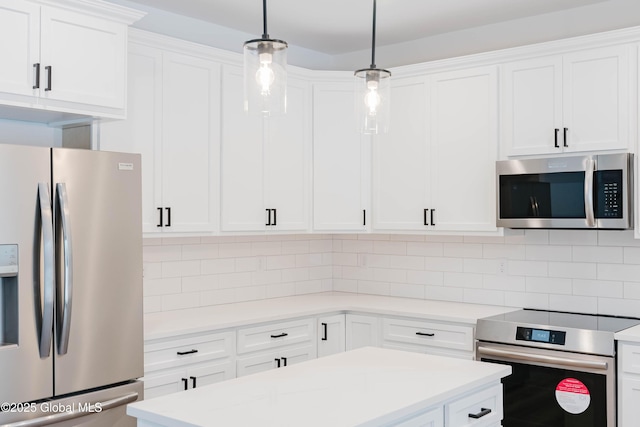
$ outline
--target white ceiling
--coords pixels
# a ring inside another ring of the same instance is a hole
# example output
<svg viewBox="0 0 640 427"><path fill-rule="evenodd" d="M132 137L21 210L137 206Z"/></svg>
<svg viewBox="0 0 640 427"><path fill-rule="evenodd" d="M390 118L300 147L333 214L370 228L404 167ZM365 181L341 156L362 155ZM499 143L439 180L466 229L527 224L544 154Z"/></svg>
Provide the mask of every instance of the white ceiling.
<svg viewBox="0 0 640 427"><path fill-rule="evenodd" d="M445 33L585 6L611 0L377 0L377 46L392 45ZM293 45L329 55L334 55L368 49L371 45L372 0L267 0L268 32L271 37L284 40ZM137 3L205 21L259 37L262 33L262 0L132 0Z"/></svg>
<svg viewBox="0 0 640 427"><path fill-rule="evenodd" d="M555 40L640 25L640 0L378 0L376 59L377 65L388 68ZM372 0L268 0L268 30L271 37L289 42L288 64L317 70L336 70L349 71L369 65L371 53ZM241 54L244 41L260 37L262 33L262 0L104 0L145 11L147 15L132 26L140 29L155 32Z"/></svg>

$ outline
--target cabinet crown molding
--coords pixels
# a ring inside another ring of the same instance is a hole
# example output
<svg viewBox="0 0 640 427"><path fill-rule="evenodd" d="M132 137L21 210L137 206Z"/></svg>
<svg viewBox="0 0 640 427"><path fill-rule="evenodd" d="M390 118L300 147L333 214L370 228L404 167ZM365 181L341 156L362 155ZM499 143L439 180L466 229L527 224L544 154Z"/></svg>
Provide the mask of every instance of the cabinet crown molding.
<svg viewBox="0 0 640 427"><path fill-rule="evenodd" d="M73 11L105 18L128 25L130 25L144 17L147 13L146 12L100 0L33 0L38 4L61 8Z"/></svg>

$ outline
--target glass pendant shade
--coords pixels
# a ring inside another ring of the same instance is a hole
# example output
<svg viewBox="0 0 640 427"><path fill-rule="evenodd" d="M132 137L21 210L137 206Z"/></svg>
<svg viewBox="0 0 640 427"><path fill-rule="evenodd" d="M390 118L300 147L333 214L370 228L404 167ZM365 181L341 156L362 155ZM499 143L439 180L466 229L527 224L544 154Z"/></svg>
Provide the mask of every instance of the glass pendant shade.
<svg viewBox="0 0 640 427"><path fill-rule="evenodd" d="M391 73L383 69L370 68L366 69L358 70L354 73L355 77L355 104L358 130L362 133L367 134L375 134L388 132L390 119L390 82Z"/></svg>
<svg viewBox="0 0 640 427"><path fill-rule="evenodd" d="M286 113L286 99L287 77L286 67L287 59L287 43L279 40L265 39L258 39L244 42L244 92L245 96L244 105L245 111L262 113L268 115L282 114Z"/></svg>

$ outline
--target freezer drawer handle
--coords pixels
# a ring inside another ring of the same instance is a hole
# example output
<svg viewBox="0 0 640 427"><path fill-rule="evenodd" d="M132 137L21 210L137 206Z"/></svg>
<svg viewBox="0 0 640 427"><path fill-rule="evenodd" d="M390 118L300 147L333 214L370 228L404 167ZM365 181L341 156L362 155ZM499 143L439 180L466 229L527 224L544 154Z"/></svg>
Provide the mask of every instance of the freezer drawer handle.
<svg viewBox="0 0 640 427"><path fill-rule="evenodd" d="M47 416L29 420L21 421L5 425L4 427L38 427L63 422L69 420L75 419L94 414L94 412L83 410L78 410L70 412L62 412ZM92 403L91 406L101 407L102 411L122 406L138 400L138 392L134 392L120 397L105 401Z"/></svg>
<svg viewBox="0 0 640 427"><path fill-rule="evenodd" d="M491 413L491 409L487 408L481 408L481 411L477 413L473 414L474 413L469 413L468 416L469 418L478 419L483 417Z"/></svg>
<svg viewBox="0 0 640 427"><path fill-rule="evenodd" d="M288 333L284 333L283 331L283 333L276 335L270 335L271 338L279 338L288 336Z"/></svg>
<svg viewBox="0 0 640 427"><path fill-rule="evenodd" d="M431 337L435 336L435 333L428 333L420 332L416 332L416 335L421 336Z"/></svg>
<svg viewBox="0 0 640 427"><path fill-rule="evenodd" d="M180 351L177 352L177 355L184 355L197 353L198 351L197 349L193 349L191 350L182 352Z"/></svg>
<svg viewBox="0 0 640 427"><path fill-rule="evenodd" d="M48 183L38 183L38 190L40 213L40 220L43 237L43 249L44 255L43 270L44 268L43 277L44 282L43 297L42 320L40 336L40 358L49 357L51 346L53 324L54 308L55 278L55 267L54 244L51 202Z"/></svg>

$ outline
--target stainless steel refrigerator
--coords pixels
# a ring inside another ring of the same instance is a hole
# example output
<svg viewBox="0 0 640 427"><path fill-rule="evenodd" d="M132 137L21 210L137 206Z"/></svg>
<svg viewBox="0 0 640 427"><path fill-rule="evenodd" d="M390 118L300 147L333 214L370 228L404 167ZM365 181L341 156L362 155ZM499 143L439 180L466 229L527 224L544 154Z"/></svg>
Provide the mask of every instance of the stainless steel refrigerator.
<svg viewBox="0 0 640 427"><path fill-rule="evenodd" d="M69 149L0 145L0 405L0 426L34 426L38 425L112 427L135 426L135 420L125 415L126 403L143 398L143 385L137 379L143 376L141 183L139 155Z"/></svg>

